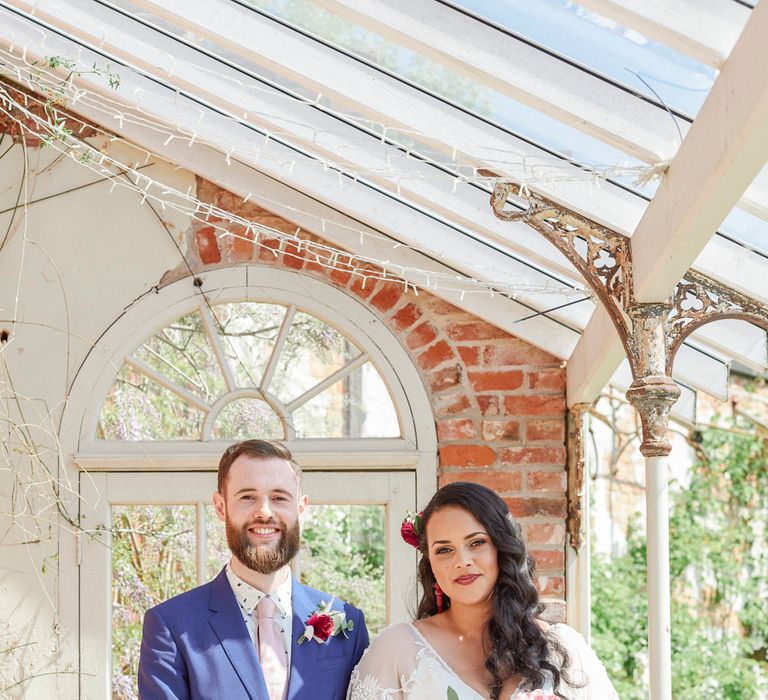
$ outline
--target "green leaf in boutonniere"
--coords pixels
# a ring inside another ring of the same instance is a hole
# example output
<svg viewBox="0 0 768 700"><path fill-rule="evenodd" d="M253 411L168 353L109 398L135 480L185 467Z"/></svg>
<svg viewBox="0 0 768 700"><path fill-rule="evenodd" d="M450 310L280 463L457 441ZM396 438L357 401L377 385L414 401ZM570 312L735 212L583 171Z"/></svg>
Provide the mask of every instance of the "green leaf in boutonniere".
<svg viewBox="0 0 768 700"><path fill-rule="evenodd" d="M459 698L458 694L456 690L449 686L447 690L447 700L459 700Z"/></svg>

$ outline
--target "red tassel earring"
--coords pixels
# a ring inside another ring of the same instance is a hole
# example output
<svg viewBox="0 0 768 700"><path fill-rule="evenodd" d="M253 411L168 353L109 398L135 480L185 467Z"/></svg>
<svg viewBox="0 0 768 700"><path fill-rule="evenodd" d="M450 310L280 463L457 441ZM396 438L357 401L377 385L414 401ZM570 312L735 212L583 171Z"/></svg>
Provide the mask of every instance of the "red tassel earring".
<svg viewBox="0 0 768 700"><path fill-rule="evenodd" d="M438 613L441 613L443 610L443 592L441 588L437 582L435 582L434 587L435 597L436 595L437 609Z"/></svg>

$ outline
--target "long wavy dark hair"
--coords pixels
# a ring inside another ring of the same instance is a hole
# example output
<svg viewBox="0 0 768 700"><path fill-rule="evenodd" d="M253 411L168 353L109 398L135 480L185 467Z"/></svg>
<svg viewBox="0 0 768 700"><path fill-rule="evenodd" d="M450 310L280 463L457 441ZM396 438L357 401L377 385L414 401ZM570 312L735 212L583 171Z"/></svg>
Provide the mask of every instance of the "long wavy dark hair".
<svg viewBox="0 0 768 700"><path fill-rule="evenodd" d="M513 521L504 500L491 490L483 486L467 482L454 482L437 491L424 510L419 522L419 534L421 555L418 572L423 592L417 611L416 619L423 619L438 613L434 587L436 580L429 561L426 534L429 519L436 512L447 506L457 506L469 512L481 523L497 549L499 574L494 589L492 615L486 626L486 638L490 648L485 665L494 680L489 688L492 700L497 700L505 681L517 673L523 676L522 688L529 690L539 689L545 680L544 670L550 672L553 678L555 693L561 698L566 698L560 691L561 681L571 682L565 670L569 662L567 651L554 639L546 634L536 620L544 610L533 582L535 563L527 553L519 525ZM444 608L450 606L450 598L444 594Z"/></svg>

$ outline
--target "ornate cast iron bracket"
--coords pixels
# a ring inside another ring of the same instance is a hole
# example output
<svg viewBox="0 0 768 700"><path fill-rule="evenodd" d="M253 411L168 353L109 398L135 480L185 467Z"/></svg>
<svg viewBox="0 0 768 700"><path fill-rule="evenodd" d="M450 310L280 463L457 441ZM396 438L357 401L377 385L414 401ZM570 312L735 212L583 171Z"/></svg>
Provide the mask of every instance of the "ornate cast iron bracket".
<svg viewBox="0 0 768 700"><path fill-rule="evenodd" d="M567 518L566 523L570 544L576 551L581 550L584 534L583 520L584 508L584 484L587 477L586 441L586 418L591 407L588 403L572 405L568 412L567 453Z"/></svg>
<svg viewBox="0 0 768 700"><path fill-rule="evenodd" d="M605 307L617 328L623 328L622 338L627 334L629 321L627 311L633 296L630 246L628 238L564 208L555 202L538 194L520 191L519 197L529 204L529 208L522 211L506 210L505 206L515 184L508 182L498 182L490 198L495 216L504 221L522 221L536 230L565 255L590 285ZM490 171L479 171L480 175L491 176Z"/></svg>
<svg viewBox="0 0 768 700"><path fill-rule="evenodd" d="M712 321L731 318L746 320L768 330L768 305L731 289L694 270L689 270L676 286L667 303L640 303L635 300L633 286L631 246L629 238L576 213L541 195L527 191L522 185L503 179L490 171L480 169L479 174L497 180L490 200L494 214L503 221L521 221L538 231L573 264L593 290L610 316L624 347L635 380L626 395L640 413L643 429L642 453L647 456L667 455L671 449L667 436L668 414L681 391L670 376L674 357L684 339L697 328ZM510 196L525 201L529 208L520 211L505 209Z"/></svg>
<svg viewBox="0 0 768 700"><path fill-rule="evenodd" d="M719 282L694 270L689 270L676 286L673 298L673 307L667 320L667 372L670 373L676 352L685 338L698 328L714 320L733 319L748 321L768 331L768 305L727 287Z"/></svg>

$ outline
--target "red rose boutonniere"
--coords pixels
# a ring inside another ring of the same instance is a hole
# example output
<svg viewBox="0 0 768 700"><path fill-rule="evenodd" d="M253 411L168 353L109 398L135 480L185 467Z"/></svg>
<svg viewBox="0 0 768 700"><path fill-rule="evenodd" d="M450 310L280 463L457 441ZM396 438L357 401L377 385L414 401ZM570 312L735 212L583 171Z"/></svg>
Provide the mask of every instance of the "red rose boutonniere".
<svg viewBox="0 0 768 700"><path fill-rule="evenodd" d="M353 629L353 621L347 620L344 611L331 610L332 601L326 605L323 601L319 608L314 611L306 621L304 631L297 641L300 646L305 641L314 639L318 644L323 644L332 636L343 634L345 638L349 638L347 633Z"/></svg>

